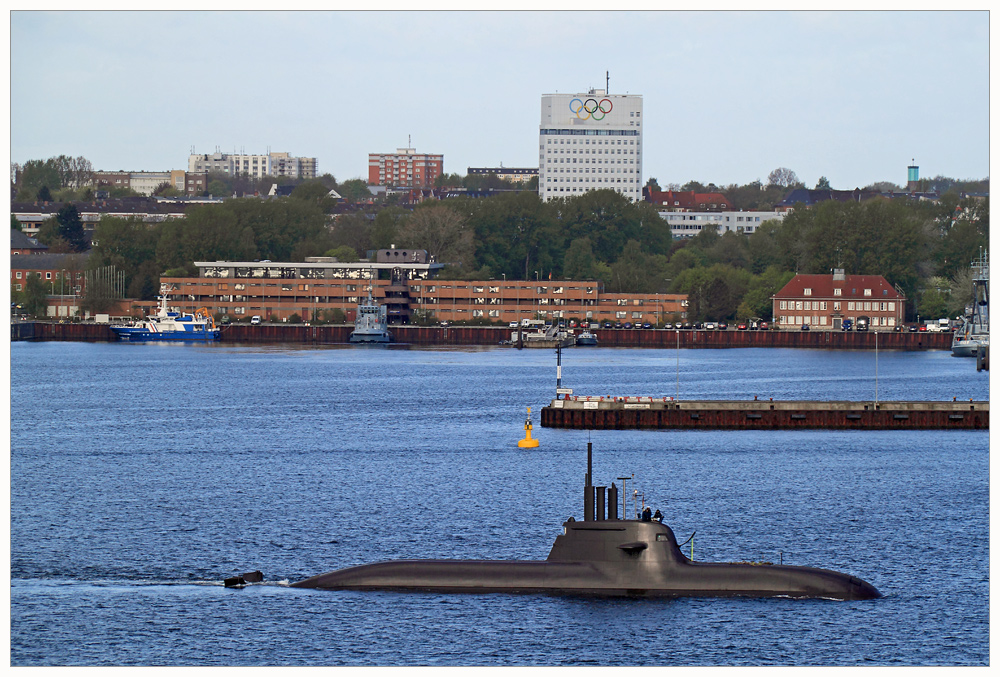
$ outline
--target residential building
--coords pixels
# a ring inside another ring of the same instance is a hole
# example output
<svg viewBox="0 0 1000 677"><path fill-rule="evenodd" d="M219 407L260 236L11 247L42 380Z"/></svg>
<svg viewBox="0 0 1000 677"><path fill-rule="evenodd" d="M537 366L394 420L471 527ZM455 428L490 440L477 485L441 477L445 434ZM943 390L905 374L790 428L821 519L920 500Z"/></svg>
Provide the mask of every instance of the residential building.
<svg viewBox="0 0 1000 677"><path fill-rule="evenodd" d="M201 195L207 190L208 182L208 175L207 171L195 172L187 171L185 178L185 186L183 190L184 194L190 196Z"/></svg>
<svg viewBox="0 0 1000 677"><path fill-rule="evenodd" d="M368 185L399 186L420 188L433 186L436 180L444 171L442 154L418 154L414 148L398 148L396 153L369 153L369 168Z"/></svg>
<svg viewBox="0 0 1000 677"><path fill-rule="evenodd" d="M105 188L109 189L118 188L130 189L130 183L131 173L122 171L116 172L94 171L92 180L95 188Z"/></svg>
<svg viewBox="0 0 1000 677"><path fill-rule="evenodd" d="M184 218L187 205L192 202L176 199L130 197L118 199L107 199L73 202L81 218L85 231L90 235L101 218L106 215L124 218L136 217L147 223L152 224L175 218ZM55 216L66 203L60 202L39 202L11 202L11 213L20 223L24 233L31 236L36 234L44 221Z"/></svg>
<svg viewBox="0 0 1000 677"><path fill-rule="evenodd" d="M578 195L591 190L614 189L634 201L641 199L642 153L642 97L638 95L612 95L601 89L591 89L585 94L546 94L541 97L541 118L539 130L539 194L543 200Z"/></svg>
<svg viewBox="0 0 1000 677"><path fill-rule="evenodd" d="M715 227L718 235L728 231L739 233L751 234L757 231L762 224L770 220L782 221L787 212L745 212L733 211L711 212L685 212L659 211L660 216L669 223L672 238L685 238L694 237L707 227Z"/></svg>
<svg viewBox="0 0 1000 677"><path fill-rule="evenodd" d="M781 202L774 206L774 210L785 212L793 210L798 204L808 208L823 201L835 200L841 202L860 202L880 196L880 192L863 190L857 188L853 190L839 190L797 188L790 191Z"/></svg>
<svg viewBox="0 0 1000 677"><path fill-rule="evenodd" d="M12 250L11 263L11 290L18 293L25 289L29 276L34 275L42 280L50 291L47 313L49 317L70 317L78 314L80 298L86 287L86 275L85 270L90 251L68 254L43 253L29 256L17 255Z"/></svg>
<svg viewBox="0 0 1000 677"><path fill-rule="evenodd" d="M142 195L151 196L159 186L165 183L181 192L185 191L185 172L182 170L172 170L163 172L132 172L129 176L129 187L134 191Z"/></svg>
<svg viewBox="0 0 1000 677"><path fill-rule="evenodd" d="M264 154L225 154L217 151L211 154L189 154L188 173L203 173L216 172L232 175L244 175L257 179L267 176L286 176L302 179L316 178L317 164L316 158L303 158L293 157L287 152L271 152Z"/></svg>
<svg viewBox="0 0 1000 677"><path fill-rule="evenodd" d="M843 269L835 269L833 274L798 274L772 297L774 321L778 328L799 328L803 325L809 325L813 329L841 330L845 319L850 319L855 327L859 318L869 318L871 330L890 331L903 324L906 299L901 290L891 285L880 275L845 275Z"/></svg>
<svg viewBox="0 0 1000 677"><path fill-rule="evenodd" d="M47 253L48 247L37 240L14 228L11 228L11 255L35 255Z"/></svg>
<svg viewBox="0 0 1000 677"><path fill-rule="evenodd" d="M499 179L515 183L525 183L538 176L538 168L507 168L502 166L498 167L470 167L466 170L468 175L477 175L484 176L492 174L496 175Z"/></svg>

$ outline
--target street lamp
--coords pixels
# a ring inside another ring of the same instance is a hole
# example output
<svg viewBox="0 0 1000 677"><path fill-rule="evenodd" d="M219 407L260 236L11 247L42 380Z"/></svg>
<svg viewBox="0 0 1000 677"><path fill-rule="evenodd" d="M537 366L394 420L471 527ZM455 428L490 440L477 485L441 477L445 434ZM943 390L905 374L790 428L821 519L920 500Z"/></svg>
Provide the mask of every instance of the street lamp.
<svg viewBox="0 0 1000 677"><path fill-rule="evenodd" d="M536 278L536 289L534 290L533 301L533 319L538 319L538 311L536 307L536 303L538 300L538 287L540 282L539 277L538 271L534 271Z"/></svg>

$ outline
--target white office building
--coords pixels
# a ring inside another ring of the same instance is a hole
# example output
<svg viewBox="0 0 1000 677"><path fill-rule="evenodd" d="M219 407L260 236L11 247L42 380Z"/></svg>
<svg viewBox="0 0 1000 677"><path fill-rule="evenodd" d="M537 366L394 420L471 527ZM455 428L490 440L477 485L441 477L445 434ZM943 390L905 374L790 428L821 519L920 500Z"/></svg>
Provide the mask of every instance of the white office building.
<svg viewBox="0 0 1000 677"><path fill-rule="evenodd" d="M668 222L673 239L677 239L694 237L707 227L714 226L720 235L728 231L743 234L751 234L757 231L766 222L772 220L783 221L786 212L738 212L734 211L712 212L687 212L659 211L661 218Z"/></svg>
<svg viewBox="0 0 1000 677"><path fill-rule="evenodd" d="M541 120L539 134L539 193L543 200L578 195L590 190L611 188L636 201L642 198L642 97L638 95L610 95L600 88L581 94L545 94L541 100Z"/></svg>

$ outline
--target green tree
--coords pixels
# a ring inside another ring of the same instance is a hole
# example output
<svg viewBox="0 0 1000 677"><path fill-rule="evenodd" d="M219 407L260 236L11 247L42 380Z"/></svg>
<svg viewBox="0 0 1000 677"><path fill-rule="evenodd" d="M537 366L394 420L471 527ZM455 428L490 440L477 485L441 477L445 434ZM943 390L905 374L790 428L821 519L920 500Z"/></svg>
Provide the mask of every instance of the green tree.
<svg viewBox="0 0 1000 677"><path fill-rule="evenodd" d="M342 245L336 248L328 250L323 256L334 257L339 261L350 263L359 261L358 253L348 245Z"/></svg>
<svg viewBox="0 0 1000 677"><path fill-rule="evenodd" d="M372 246L376 249L384 249L395 243L395 238L401 224L408 217L409 212L396 206L388 206L379 210L375 217L374 225L371 232Z"/></svg>
<svg viewBox="0 0 1000 677"><path fill-rule="evenodd" d="M564 236L557 225L553 209L541 201L537 193L522 191L513 193L503 193L487 199L460 198L449 200L444 204L462 214L474 231L476 268L488 267L494 274L502 274L511 279L533 279L535 270L550 271L556 276L560 275L559 261L563 248Z"/></svg>
<svg viewBox="0 0 1000 677"><path fill-rule="evenodd" d="M589 238L584 237L573 240L567 249L563 264L563 275L566 279L577 280L592 280L597 278L597 261L593 253Z"/></svg>
<svg viewBox="0 0 1000 677"><path fill-rule="evenodd" d="M606 281L609 290L627 293L649 293L660 291L665 281L665 275L667 268L667 257L660 255L652 255L644 253L640 244L637 240L629 240L624 247L621 255L610 267L610 276Z"/></svg>
<svg viewBox="0 0 1000 677"><path fill-rule="evenodd" d="M367 183L363 180L359 179L350 179L340 184L338 192L343 198L349 202L359 202L367 200L371 198L371 193L368 189Z"/></svg>
<svg viewBox="0 0 1000 677"><path fill-rule="evenodd" d="M818 181L815 187L816 190L831 190L831 187L829 181L826 176L821 176Z"/></svg>
<svg viewBox="0 0 1000 677"><path fill-rule="evenodd" d="M446 264L446 269L440 274L446 279L454 279L476 269L474 232L462 214L446 205L438 203L422 205L414 210L413 215L402 224L398 234L400 242L396 244L402 248L425 249L429 252L436 255L438 262Z"/></svg>
<svg viewBox="0 0 1000 677"><path fill-rule="evenodd" d="M60 208L55 217L58 224L59 232L60 237L68 243L73 251L83 251L89 248L89 242L83 227L82 220L75 205L71 203L66 203Z"/></svg>
<svg viewBox="0 0 1000 677"><path fill-rule="evenodd" d="M785 167L779 167L772 171L768 176L768 185L778 186L786 189L804 186L799 180L795 172Z"/></svg>
<svg viewBox="0 0 1000 677"><path fill-rule="evenodd" d="M53 199L49 187L46 185L42 185L39 189L37 193L37 199L40 201L51 202Z"/></svg>
<svg viewBox="0 0 1000 677"><path fill-rule="evenodd" d="M32 272L29 271L25 283L24 294L22 303L24 311L28 314L35 317L41 317L45 316L48 303L47 297L50 292L49 288L41 278L40 273Z"/></svg>
<svg viewBox="0 0 1000 677"><path fill-rule="evenodd" d="M306 201L317 205L322 209L324 213L331 213L336 205L336 199L328 195L331 188L327 186L326 182L320 179L307 181L297 186L292 192L290 198Z"/></svg>
<svg viewBox="0 0 1000 677"><path fill-rule="evenodd" d="M22 231L23 233L23 229L21 223L14 214L11 214L11 227L13 230Z"/></svg>
<svg viewBox="0 0 1000 677"><path fill-rule="evenodd" d="M213 196L220 197L224 197L230 194L230 188L222 181L216 179L209 182L206 188L208 193Z"/></svg>

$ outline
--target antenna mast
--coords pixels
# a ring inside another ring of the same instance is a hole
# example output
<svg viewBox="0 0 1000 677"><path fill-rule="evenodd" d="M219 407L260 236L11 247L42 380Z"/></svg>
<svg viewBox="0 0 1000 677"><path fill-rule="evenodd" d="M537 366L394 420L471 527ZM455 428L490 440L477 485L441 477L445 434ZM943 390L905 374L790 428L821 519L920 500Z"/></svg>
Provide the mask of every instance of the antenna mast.
<svg viewBox="0 0 1000 677"><path fill-rule="evenodd" d="M609 87L609 71L606 71L606 87L605 92L606 94L610 94Z"/></svg>

